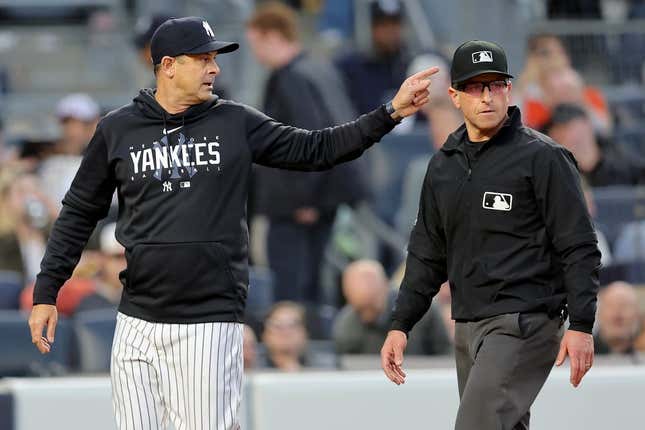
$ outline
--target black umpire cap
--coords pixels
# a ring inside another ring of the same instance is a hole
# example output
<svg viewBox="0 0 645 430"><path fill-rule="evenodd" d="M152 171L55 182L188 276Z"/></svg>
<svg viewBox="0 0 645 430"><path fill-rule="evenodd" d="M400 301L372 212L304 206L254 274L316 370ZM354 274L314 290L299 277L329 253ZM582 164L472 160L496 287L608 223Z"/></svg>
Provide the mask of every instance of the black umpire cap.
<svg viewBox="0 0 645 430"><path fill-rule="evenodd" d="M183 17L170 19L161 24L152 37L151 44L151 55L154 65L160 64L163 57L166 56L174 57L185 54L198 54L216 51L219 53L226 53L238 50L239 44L234 42L218 41L215 37L214 33L211 27L205 19L200 17Z"/></svg>
<svg viewBox="0 0 645 430"><path fill-rule="evenodd" d="M502 47L492 42L477 40L472 40L462 44L455 50L451 68L451 80L454 87L475 76L487 73L497 73L503 75L508 78L514 78L508 71L508 67L506 55Z"/></svg>

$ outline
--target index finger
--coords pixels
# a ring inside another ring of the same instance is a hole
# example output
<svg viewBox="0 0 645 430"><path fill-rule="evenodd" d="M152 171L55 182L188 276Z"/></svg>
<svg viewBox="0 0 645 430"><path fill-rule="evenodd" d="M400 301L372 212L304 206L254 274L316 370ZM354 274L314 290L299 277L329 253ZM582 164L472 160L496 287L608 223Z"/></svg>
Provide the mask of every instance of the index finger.
<svg viewBox="0 0 645 430"><path fill-rule="evenodd" d="M435 74L439 71L439 67L435 66L429 68L416 73L409 78L416 80L421 79L425 79Z"/></svg>

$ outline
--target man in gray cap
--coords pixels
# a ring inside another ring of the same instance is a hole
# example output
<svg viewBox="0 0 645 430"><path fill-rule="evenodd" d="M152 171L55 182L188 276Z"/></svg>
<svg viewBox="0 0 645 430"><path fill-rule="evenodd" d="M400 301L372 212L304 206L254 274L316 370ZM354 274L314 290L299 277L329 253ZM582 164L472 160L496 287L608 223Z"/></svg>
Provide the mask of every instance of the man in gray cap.
<svg viewBox="0 0 645 430"><path fill-rule="evenodd" d="M394 98L379 108L341 126L312 131L286 126L243 104L223 100L212 94L213 82L220 70L215 57L238 49L238 43L217 40L212 27L203 18L191 17L167 20L156 30L150 45L158 89L143 89L132 103L107 114L98 125L50 235L47 249L34 289L34 305L29 322L34 345L44 354L52 349L57 319L56 298L61 285L69 278L97 221L106 215L115 190L120 204L115 237L124 246L127 268L119 275L123 286L112 350L111 373L116 422L119 429L166 429L170 421L176 429L238 429L243 367L243 318L248 286L248 237L246 211L251 163L292 170L323 170L358 157L393 128L399 119L416 113L428 100L428 79L437 69L424 70L405 80Z"/></svg>
<svg viewBox="0 0 645 430"><path fill-rule="evenodd" d="M389 332L381 352L383 370L394 383L401 384L406 379L401 365L409 331L428 309L441 284L449 279L452 299L452 316L455 320L455 351L460 400L455 430L528 429L531 406L555 363L560 366L568 355L571 365L571 383L576 388L593 363L594 350L591 332L594 323L600 259L596 237L585 203L575 160L570 152L547 137L522 125L519 109L509 105L511 86L505 53L499 45L482 41L468 41L456 49L452 63L450 96L454 105L461 111L465 123L449 136L442 148L430 161L423 186L417 220L411 234L405 274L396 303ZM568 313L570 324L563 337L563 323Z"/></svg>

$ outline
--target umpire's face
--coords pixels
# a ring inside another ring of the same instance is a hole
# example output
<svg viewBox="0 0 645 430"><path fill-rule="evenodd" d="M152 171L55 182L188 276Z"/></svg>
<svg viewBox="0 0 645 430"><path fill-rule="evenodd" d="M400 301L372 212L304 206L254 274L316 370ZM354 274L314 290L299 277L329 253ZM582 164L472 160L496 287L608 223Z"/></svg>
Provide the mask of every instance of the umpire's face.
<svg viewBox="0 0 645 430"><path fill-rule="evenodd" d="M173 78L174 84L173 86L177 92L177 97L187 101L191 104L197 104L209 100L212 96L214 78L219 74L220 69L216 62L216 51L200 54L189 54L176 57L174 74Z"/></svg>
<svg viewBox="0 0 645 430"><path fill-rule="evenodd" d="M486 73L474 77L460 84L455 88L451 87L449 91L454 105L462 111L465 121L469 128L473 128L483 135L488 135L491 130L496 130L505 119L510 101L512 84L505 76L495 73Z"/></svg>

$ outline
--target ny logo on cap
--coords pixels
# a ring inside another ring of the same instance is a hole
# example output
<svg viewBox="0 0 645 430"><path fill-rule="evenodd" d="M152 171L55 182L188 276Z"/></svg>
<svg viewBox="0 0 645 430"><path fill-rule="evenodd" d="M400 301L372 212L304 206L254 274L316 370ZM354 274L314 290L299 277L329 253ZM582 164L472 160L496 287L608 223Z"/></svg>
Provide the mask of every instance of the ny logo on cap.
<svg viewBox="0 0 645 430"><path fill-rule="evenodd" d="M203 20L202 24L208 36L209 36L212 38L216 37L215 36L213 31L211 27L208 22L204 21Z"/></svg>
<svg viewBox="0 0 645 430"><path fill-rule="evenodd" d="M491 51L477 51L479 52L474 52L472 55L472 61L474 64L482 62L493 62L492 53Z"/></svg>

